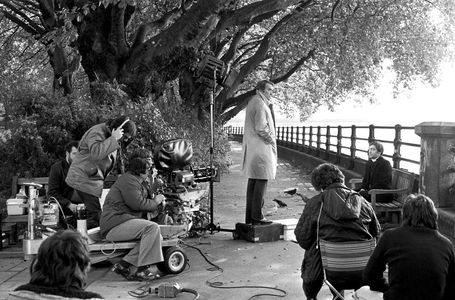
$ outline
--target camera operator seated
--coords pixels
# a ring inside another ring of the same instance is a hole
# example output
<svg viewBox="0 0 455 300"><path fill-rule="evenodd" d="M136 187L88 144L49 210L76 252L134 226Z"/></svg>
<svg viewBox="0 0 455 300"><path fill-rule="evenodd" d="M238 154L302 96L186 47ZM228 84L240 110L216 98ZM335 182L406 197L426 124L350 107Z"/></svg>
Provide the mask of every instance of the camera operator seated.
<svg viewBox="0 0 455 300"><path fill-rule="evenodd" d="M100 221L100 232L103 237L110 241L117 242L121 241L140 240L132 250L118 263L114 264L113 271L123 276L128 280L147 281L155 279L158 275L158 270L155 264L164 260L161 243L162 239L159 226L157 223L142 218L142 214L155 211L165 198L162 194L152 195L149 186L149 177L153 164L151 153L143 149L138 149L132 155L129 164L129 171L124 174L114 183L106 197Z"/></svg>

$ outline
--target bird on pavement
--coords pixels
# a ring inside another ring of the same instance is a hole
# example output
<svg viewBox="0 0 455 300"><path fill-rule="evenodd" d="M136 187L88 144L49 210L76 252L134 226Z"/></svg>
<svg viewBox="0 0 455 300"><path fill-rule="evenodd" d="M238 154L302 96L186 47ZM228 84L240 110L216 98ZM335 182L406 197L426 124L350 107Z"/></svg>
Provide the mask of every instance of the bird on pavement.
<svg viewBox="0 0 455 300"><path fill-rule="evenodd" d="M278 207L286 207L287 205L286 203L278 199L273 199L273 201L277 203Z"/></svg>

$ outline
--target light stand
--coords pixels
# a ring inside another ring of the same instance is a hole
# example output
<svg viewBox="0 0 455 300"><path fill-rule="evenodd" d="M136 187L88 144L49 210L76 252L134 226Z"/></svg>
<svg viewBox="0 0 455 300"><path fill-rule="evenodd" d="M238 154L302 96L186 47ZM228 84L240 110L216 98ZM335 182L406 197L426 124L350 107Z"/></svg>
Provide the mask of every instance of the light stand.
<svg viewBox="0 0 455 300"><path fill-rule="evenodd" d="M208 87L210 108L210 148L209 152L210 172L209 188L210 214L210 223L208 224L206 229L210 231L211 235L215 231L221 231L234 232L234 229L223 229L214 224L213 195L214 190L213 185L215 174L215 169L213 164L214 148L214 94L217 83L217 81L222 82L225 78L227 71L222 61L210 56L206 56L199 67L199 75L201 82Z"/></svg>

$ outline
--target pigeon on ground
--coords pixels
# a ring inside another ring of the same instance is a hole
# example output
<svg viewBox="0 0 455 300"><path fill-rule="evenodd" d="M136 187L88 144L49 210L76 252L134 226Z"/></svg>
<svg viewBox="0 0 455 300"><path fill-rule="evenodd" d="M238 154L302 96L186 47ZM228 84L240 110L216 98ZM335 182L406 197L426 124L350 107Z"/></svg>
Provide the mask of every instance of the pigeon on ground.
<svg viewBox="0 0 455 300"><path fill-rule="evenodd" d="M284 193L292 196L292 195L296 194L297 190L297 188L289 188L283 191Z"/></svg>
<svg viewBox="0 0 455 300"><path fill-rule="evenodd" d="M289 188L283 191L283 193L293 196L296 195L300 196L303 201L306 202L310 199L306 196L298 192L298 188L294 188L296 187L292 188Z"/></svg>
<svg viewBox="0 0 455 300"><path fill-rule="evenodd" d="M278 207L286 207L287 205L286 203L278 199L274 199L273 201L277 203Z"/></svg>

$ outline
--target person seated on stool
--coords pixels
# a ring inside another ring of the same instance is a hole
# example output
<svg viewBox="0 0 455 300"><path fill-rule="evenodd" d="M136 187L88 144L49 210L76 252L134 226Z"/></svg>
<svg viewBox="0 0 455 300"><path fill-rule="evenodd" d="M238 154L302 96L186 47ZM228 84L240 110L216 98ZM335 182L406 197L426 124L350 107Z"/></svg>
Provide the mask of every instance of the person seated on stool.
<svg viewBox="0 0 455 300"><path fill-rule="evenodd" d="M132 154L129 164L129 171L118 178L107 194L100 220L100 232L103 238L114 242L139 240L133 249L118 263L114 264L113 271L123 276L128 280L135 280L139 281L152 280L159 276L158 270L155 264L164 260L163 256L161 243L162 239L159 226L157 223L142 218L143 213L151 212L155 211L165 198L162 194L154 195L150 194L150 190L148 184L148 180L153 164L152 156L149 150L139 149Z"/></svg>
<svg viewBox="0 0 455 300"><path fill-rule="evenodd" d="M378 237L381 228L371 205L362 197L344 185L344 175L338 167L329 163L325 163L316 167L311 174L311 182L314 188L321 193L308 200L297 224L294 232L298 243L305 251L301 269L302 287L308 300L316 298L323 284L323 278L322 263L318 243L319 239L333 242L366 241ZM344 289L360 288L363 284L361 271L347 277L345 273L337 274L327 274L328 279L342 295Z"/></svg>
<svg viewBox="0 0 455 300"><path fill-rule="evenodd" d="M73 140L67 143L64 148L65 152L65 158L56 162L51 166L49 175L48 186L48 197L54 197L58 202L63 212L67 218L65 220L62 213L59 214L59 222L65 229L69 225L76 228L76 218L73 216L76 210L77 204L71 202L73 190L65 181L69 168L77 152L78 142Z"/></svg>
<svg viewBox="0 0 455 300"><path fill-rule="evenodd" d="M382 155L384 150L383 146L380 142L374 141L369 144L368 155L369 159L367 163L366 163L364 175L362 182L361 188L359 192L366 200L371 201L371 195L367 192L372 189L392 189L392 168L390 163L388 160L384 159ZM386 202L390 202L394 200L394 194L384 194L382 195L376 195L376 201L385 203Z"/></svg>
<svg viewBox="0 0 455 300"><path fill-rule="evenodd" d="M403 221L400 227L388 230L383 233L375 249L368 262L363 275L365 284L370 286L370 290L384 292L384 299L391 300L444 300L455 299L455 256L453 246L450 240L438 232L438 213L432 200L427 196L420 194L411 194L406 198L402 208ZM383 275L388 265L388 281Z"/></svg>
<svg viewBox="0 0 455 300"><path fill-rule="evenodd" d="M104 299L101 295L84 290L87 282L87 275L90 268L90 260L88 246L86 239L78 232L70 230L64 230L56 233L44 240L40 246L37 255L32 262L30 266L30 270L31 278L28 284L22 285L18 287L9 295L8 300L31 299L89 299L93 300L98 299Z"/></svg>

